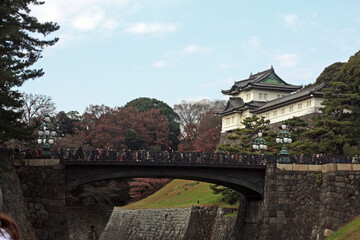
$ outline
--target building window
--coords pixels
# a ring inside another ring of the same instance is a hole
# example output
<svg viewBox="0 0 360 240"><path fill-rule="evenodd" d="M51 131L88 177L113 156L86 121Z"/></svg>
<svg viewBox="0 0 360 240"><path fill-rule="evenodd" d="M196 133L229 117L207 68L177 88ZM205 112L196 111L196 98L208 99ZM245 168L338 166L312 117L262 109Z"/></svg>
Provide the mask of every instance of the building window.
<svg viewBox="0 0 360 240"><path fill-rule="evenodd" d="M264 100L267 100L267 95L268 94L264 93Z"/></svg>
<svg viewBox="0 0 360 240"><path fill-rule="evenodd" d="M269 119L270 115L269 113L266 113L266 118Z"/></svg>
<svg viewBox="0 0 360 240"><path fill-rule="evenodd" d="M281 110L281 114L285 114L285 108L284 108L282 109Z"/></svg>
<svg viewBox="0 0 360 240"><path fill-rule="evenodd" d="M281 97L280 94L277 94L277 98L280 98Z"/></svg>
<svg viewBox="0 0 360 240"><path fill-rule="evenodd" d="M234 117L232 117L232 124L234 124Z"/></svg>
<svg viewBox="0 0 360 240"><path fill-rule="evenodd" d="M310 100L308 101L307 102L307 107L311 107L311 100Z"/></svg>
<svg viewBox="0 0 360 240"><path fill-rule="evenodd" d="M226 124L229 125L230 123L230 118L226 118Z"/></svg>
<svg viewBox="0 0 360 240"><path fill-rule="evenodd" d="M273 111L273 115L274 117L277 116L277 110L275 111Z"/></svg>
<svg viewBox="0 0 360 240"><path fill-rule="evenodd" d="M302 108L302 103L298 104L298 110L301 110Z"/></svg>
<svg viewBox="0 0 360 240"><path fill-rule="evenodd" d="M290 106L289 108L289 112L293 112L293 106Z"/></svg>
<svg viewBox="0 0 360 240"><path fill-rule="evenodd" d="M246 94L246 100L250 100L250 94Z"/></svg>
<svg viewBox="0 0 360 240"><path fill-rule="evenodd" d="M282 95L282 97L285 97L285 95Z"/></svg>
<svg viewBox="0 0 360 240"><path fill-rule="evenodd" d="M264 93L259 93L259 100L262 100L263 94Z"/></svg>

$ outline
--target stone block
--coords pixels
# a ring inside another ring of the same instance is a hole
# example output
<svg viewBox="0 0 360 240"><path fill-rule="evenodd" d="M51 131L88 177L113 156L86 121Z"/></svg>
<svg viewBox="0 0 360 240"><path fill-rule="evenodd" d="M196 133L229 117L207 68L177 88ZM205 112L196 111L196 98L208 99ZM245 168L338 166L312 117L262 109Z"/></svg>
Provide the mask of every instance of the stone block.
<svg viewBox="0 0 360 240"><path fill-rule="evenodd" d="M360 164L352 164L352 170L355 171L360 171Z"/></svg>
<svg viewBox="0 0 360 240"><path fill-rule="evenodd" d="M277 211L277 216L281 218L285 218L285 211Z"/></svg>
<svg viewBox="0 0 360 240"><path fill-rule="evenodd" d="M308 167L309 169L307 170L312 171L321 172L322 170L323 165L309 165Z"/></svg>
<svg viewBox="0 0 360 240"><path fill-rule="evenodd" d="M335 176L335 181L338 182L344 182L344 177L342 176Z"/></svg>
<svg viewBox="0 0 360 240"><path fill-rule="evenodd" d="M336 169L336 164L330 163L331 164L326 164L322 165L322 172L325 173L331 172L335 172L337 168Z"/></svg>
<svg viewBox="0 0 360 240"><path fill-rule="evenodd" d="M335 186L337 187L341 187L341 188L345 187L345 183L343 182L335 182Z"/></svg>
<svg viewBox="0 0 360 240"><path fill-rule="evenodd" d="M340 171L352 171L352 164L337 164L337 170Z"/></svg>
<svg viewBox="0 0 360 240"><path fill-rule="evenodd" d="M59 159L45 159L44 162L44 166L52 166L57 165L61 162L60 161Z"/></svg>
<svg viewBox="0 0 360 240"><path fill-rule="evenodd" d="M293 171L308 171L309 167L309 165L303 164L294 164L293 167Z"/></svg>
<svg viewBox="0 0 360 240"><path fill-rule="evenodd" d="M293 169L293 164L281 164L277 163L277 168L281 170L288 171L292 171Z"/></svg>
<svg viewBox="0 0 360 240"><path fill-rule="evenodd" d="M32 160L28 160L27 166L35 166L33 167L38 166L44 166L44 159L30 159Z"/></svg>

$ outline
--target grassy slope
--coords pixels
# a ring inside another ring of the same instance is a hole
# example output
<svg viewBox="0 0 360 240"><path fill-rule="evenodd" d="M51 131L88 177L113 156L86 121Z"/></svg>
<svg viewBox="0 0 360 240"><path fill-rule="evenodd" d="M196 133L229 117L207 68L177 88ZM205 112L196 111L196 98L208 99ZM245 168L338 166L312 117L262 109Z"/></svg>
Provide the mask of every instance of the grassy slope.
<svg viewBox="0 0 360 240"><path fill-rule="evenodd" d="M233 207L237 209L238 205L231 206L226 204L221 201L222 195L214 195L211 191L209 187L209 183L185 180L176 179L168 184L163 188L157 192L150 196L142 200L128 205L120 208L131 209L158 208L186 207L194 205L210 206L229 207ZM199 204L196 202L199 201Z"/></svg>
<svg viewBox="0 0 360 240"><path fill-rule="evenodd" d="M340 229L330 236L331 237L326 238L326 240L359 240L360 238L360 217L358 217Z"/></svg>

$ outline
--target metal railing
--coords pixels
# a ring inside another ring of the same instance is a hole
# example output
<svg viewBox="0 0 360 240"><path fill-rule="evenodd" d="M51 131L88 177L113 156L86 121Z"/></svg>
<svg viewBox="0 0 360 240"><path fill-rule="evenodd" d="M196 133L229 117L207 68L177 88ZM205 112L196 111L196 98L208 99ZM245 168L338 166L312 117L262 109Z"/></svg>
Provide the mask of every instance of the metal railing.
<svg viewBox="0 0 360 240"><path fill-rule="evenodd" d="M128 163L128 162L153 163L188 163L199 164L203 163L210 164L229 164L252 165L265 165L268 163L278 161L278 155L274 154L270 155L248 154L214 153L192 152L162 151L158 152L144 150L132 151L124 149L123 150L103 149L84 150L80 148L75 149L57 150L52 150L52 158L61 159L67 161L87 161L91 162L98 161L114 161ZM340 156L321 154L315 154L313 155L289 155L290 163L301 164L307 164L318 165L330 163L339 163L356 164L360 163L360 156L356 155L344 155ZM0 149L0 153L8 159L22 158L23 159L35 159L40 158L40 150L32 150L28 149L20 151L15 149Z"/></svg>

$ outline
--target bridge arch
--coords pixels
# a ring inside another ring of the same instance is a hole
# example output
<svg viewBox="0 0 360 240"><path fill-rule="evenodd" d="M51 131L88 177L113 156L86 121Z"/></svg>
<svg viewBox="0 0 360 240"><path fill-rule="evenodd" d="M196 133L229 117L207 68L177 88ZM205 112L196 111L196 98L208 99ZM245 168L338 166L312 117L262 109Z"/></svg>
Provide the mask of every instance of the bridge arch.
<svg viewBox="0 0 360 240"><path fill-rule="evenodd" d="M251 200L259 200L263 199L264 190L265 166L216 166L212 164L207 166L196 164L186 164L178 165L163 163L154 164L134 163L121 163L95 162L91 164L82 161L74 162L72 161L65 164L66 169L65 173L66 177L66 189L71 189L77 186L97 181L121 178L168 178L194 180L217 184L232 188L238 191Z"/></svg>

